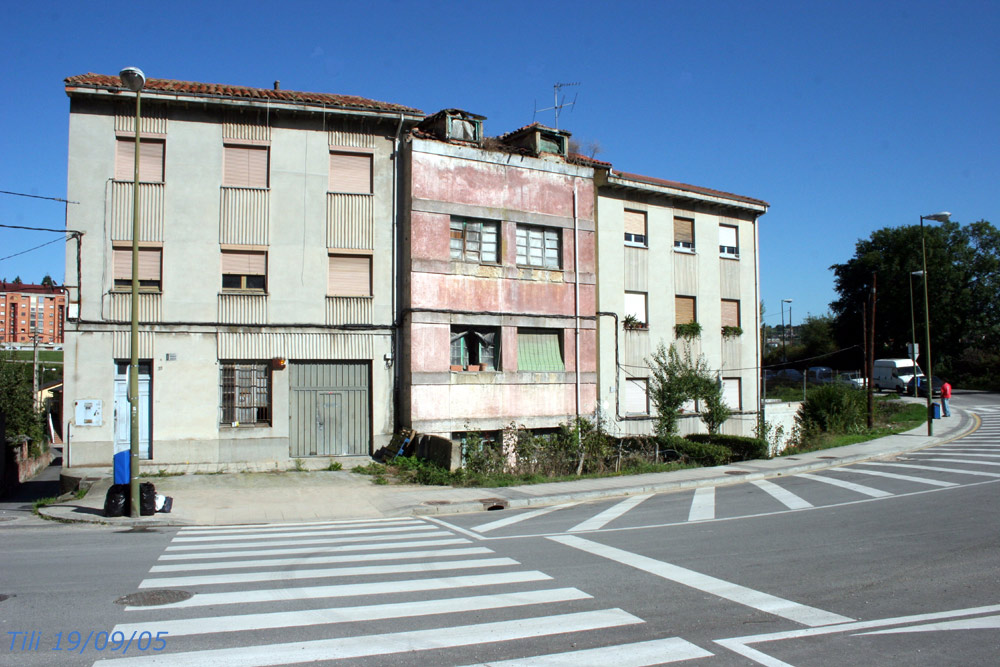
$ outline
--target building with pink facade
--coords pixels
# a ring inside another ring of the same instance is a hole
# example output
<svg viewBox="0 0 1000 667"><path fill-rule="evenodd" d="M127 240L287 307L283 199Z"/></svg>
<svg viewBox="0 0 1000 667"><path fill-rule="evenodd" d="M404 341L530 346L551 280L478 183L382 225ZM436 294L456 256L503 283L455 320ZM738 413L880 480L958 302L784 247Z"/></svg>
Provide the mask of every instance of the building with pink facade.
<svg viewBox="0 0 1000 667"><path fill-rule="evenodd" d="M595 199L593 168L568 160L568 133L535 124L495 139L483 140L482 117L452 109L429 116L412 131L404 148L403 204L400 241L400 417L403 426L447 437L467 431L495 431L512 422L530 429L549 429L594 412L596 392Z"/></svg>
<svg viewBox="0 0 1000 667"><path fill-rule="evenodd" d="M34 342L45 344L63 344L66 313L66 300L63 288L55 285L42 285L0 282L0 343L28 344Z"/></svg>

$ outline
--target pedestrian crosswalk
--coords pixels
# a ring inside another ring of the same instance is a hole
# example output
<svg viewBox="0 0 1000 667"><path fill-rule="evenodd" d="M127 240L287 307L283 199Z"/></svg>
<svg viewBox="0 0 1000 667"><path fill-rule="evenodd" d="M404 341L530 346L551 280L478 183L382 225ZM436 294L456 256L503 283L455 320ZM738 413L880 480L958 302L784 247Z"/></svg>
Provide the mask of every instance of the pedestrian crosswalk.
<svg viewBox="0 0 1000 667"><path fill-rule="evenodd" d="M470 664L486 658L489 664L580 664L613 656L615 664L634 667L705 657L713 654L676 636L636 641L634 634L615 634L645 624L644 620L618 607L609 608L580 588L558 584L553 576L530 568L458 533L418 518L387 520L181 529L140 584L141 591L183 590L192 596L170 604L126 607L126 620L112 629L126 636L166 636L166 649L98 661L102 665L276 665L351 658L357 664L401 654L426 653L419 658L407 657L409 664ZM558 642L567 652L539 653L532 638L572 634L572 642ZM456 660L454 650L475 645L474 660Z"/></svg>

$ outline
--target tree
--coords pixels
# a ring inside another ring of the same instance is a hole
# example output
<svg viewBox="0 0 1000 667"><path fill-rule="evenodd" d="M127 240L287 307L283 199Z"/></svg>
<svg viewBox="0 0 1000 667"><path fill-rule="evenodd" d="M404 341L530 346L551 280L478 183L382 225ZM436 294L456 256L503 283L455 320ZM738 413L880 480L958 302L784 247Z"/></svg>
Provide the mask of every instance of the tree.
<svg viewBox="0 0 1000 667"><path fill-rule="evenodd" d="M13 284L17 284L18 285L22 284L22 281L19 275L17 277L16 275L13 281Z"/></svg>
<svg viewBox="0 0 1000 667"><path fill-rule="evenodd" d="M661 342L648 362L652 375L649 388L649 394L657 413L655 430L659 438L676 434L679 411L688 400L702 400L703 406L701 417L710 432L714 434L731 415L731 410L724 403L721 385L710 369L703 355L694 359L689 344L685 344L683 352L679 352L675 343L668 348Z"/></svg>
<svg viewBox="0 0 1000 667"><path fill-rule="evenodd" d="M928 288L930 304L931 344L935 368L957 370L956 362L970 349L997 351L1000 338L1000 231L986 220L963 226L955 222L925 225ZM877 301L875 331L875 356L906 357L906 343L916 339L925 355L924 300L924 276L911 276L912 272L922 270L921 228L917 225L877 230L856 244L855 255L845 263L832 265L838 299L832 303L835 335L840 347L860 345L862 340L862 314L871 288L873 274L877 274ZM912 299L914 328L911 324L910 280L913 285Z"/></svg>
<svg viewBox="0 0 1000 667"><path fill-rule="evenodd" d="M41 286L53 286L54 282L50 275L46 274L41 281Z"/></svg>
<svg viewBox="0 0 1000 667"><path fill-rule="evenodd" d="M1 354L0 359L0 411L6 415L6 430L8 438L15 439L25 437L40 445L44 437L42 414L35 409L32 386L32 367L28 364L15 363L11 354Z"/></svg>

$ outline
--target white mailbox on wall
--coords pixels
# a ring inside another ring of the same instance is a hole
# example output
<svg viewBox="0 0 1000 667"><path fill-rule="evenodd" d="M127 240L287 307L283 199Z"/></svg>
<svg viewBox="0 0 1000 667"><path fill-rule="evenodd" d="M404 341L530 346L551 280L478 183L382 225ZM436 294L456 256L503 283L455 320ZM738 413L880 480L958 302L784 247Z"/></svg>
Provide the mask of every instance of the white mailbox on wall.
<svg viewBox="0 0 1000 667"><path fill-rule="evenodd" d="M74 405L75 411L75 426L101 426L103 420L102 401L98 399L84 399L75 401Z"/></svg>

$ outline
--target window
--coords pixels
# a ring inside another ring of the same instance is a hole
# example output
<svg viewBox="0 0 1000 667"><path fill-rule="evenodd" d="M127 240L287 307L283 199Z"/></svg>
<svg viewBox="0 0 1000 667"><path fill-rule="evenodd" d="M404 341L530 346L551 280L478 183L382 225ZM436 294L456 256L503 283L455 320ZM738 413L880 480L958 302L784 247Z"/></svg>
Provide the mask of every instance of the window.
<svg viewBox="0 0 1000 667"><path fill-rule="evenodd" d="M144 139L140 137L140 160L139 171L140 181L147 182L162 183L164 179L164 152L165 144L164 140ZM115 180L122 181L134 181L135 139L120 138L117 141L115 173Z"/></svg>
<svg viewBox="0 0 1000 667"><path fill-rule="evenodd" d="M739 257L739 253L737 227L726 225L719 225L719 231L720 255L730 257Z"/></svg>
<svg viewBox="0 0 1000 667"><path fill-rule="evenodd" d="M266 273L267 257L266 252L258 251L244 251L222 250L222 288L226 290L236 290L264 292L266 288Z"/></svg>
<svg viewBox="0 0 1000 667"><path fill-rule="evenodd" d="M741 378L723 378L722 397L724 404L733 410L738 411L742 409L741 394Z"/></svg>
<svg viewBox="0 0 1000 667"><path fill-rule="evenodd" d="M633 245L645 247L647 244L647 212L630 210L626 209L624 212L625 243L629 245Z"/></svg>
<svg viewBox="0 0 1000 667"><path fill-rule="evenodd" d="M555 372L561 372L565 370L561 341L561 331L555 330L519 328L517 332L518 338L518 371Z"/></svg>
<svg viewBox="0 0 1000 667"><path fill-rule="evenodd" d="M740 300L722 299L721 304L721 312L722 326L740 327Z"/></svg>
<svg viewBox="0 0 1000 667"><path fill-rule="evenodd" d="M558 270L560 266L561 230L556 228L548 228L517 225L516 234L516 241L517 251L516 260L518 265Z"/></svg>
<svg viewBox="0 0 1000 667"><path fill-rule="evenodd" d="M472 371L487 370L497 370L499 339L499 334L496 329L482 328L474 328L463 326L451 326L451 369Z"/></svg>
<svg viewBox="0 0 1000 667"><path fill-rule="evenodd" d="M690 218L674 217L674 247L686 250L694 250L695 246L694 229L694 220Z"/></svg>
<svg viewBox="0 0 1000 667"><path fill-rule="evenodd" d="M498 224L494 222L482 221L456 217L452 217L450 227L450 259L478 263L498 263Z"/></svg>
<svg viewBox="0 0 1000 667"><path fill-rule="evenodd" d="M261 146L224 145L224 163L223 186L228 187L255 188L268 188L268 147Z"/></svg>
<svg viewBox="0 0 1000 667"><path fill-rule="evenodd" d="M335 151L330 151L329 192L352 194L371 194L373 190L372 183L373 155L366 153L354 153Z"/></svg>
<svg viewBox="0 0 1000 667"><path fill-rule="evenodd" d="M220 361L221 424L234 426L245 425L269 425L271 418L270 404L271 396L271 371L268 363L262 362L230 362Z"/></svg>
<svg viewBox="0 0 1000 667"><path fill-rule="evenodd" d="M648 378L627 378L625 383L624 400L625 414L649 414L648 389Z"/></svg>
<svg viewBox="0 0 1000 667"><path fill-rule="evenodd" d="M138 255L138 274L140 291L159 291L161 287L161 268L162 250L158 248L139 248ZM117 247L112 249L113 261L113 277L115 290L130 290L132 282L132 262L131 247Z"/></svg>
<svg viewBox="0 0 1000 667"><path fill-rule="evenodd" d="M647 309L647 292L625 292L625 298L624 303L626 320L630 317L634 318L636 324L640 327L645 327L648 322Z"/></svg>
<svg viewBox="0 0 1000 667"><path fill-rule="evenodd" d="M331 296L371 296L371 267L372 257L368 255L344 254L336 254L330 253L329 258L328 287L327 294Z"/></svg>
<svg viewBox="0 0 1000 667"><path fill-rule="evenodd" d="M685 324L697 321L696 316L696 298L687 296L675 296L675 324Z"/></svg>

